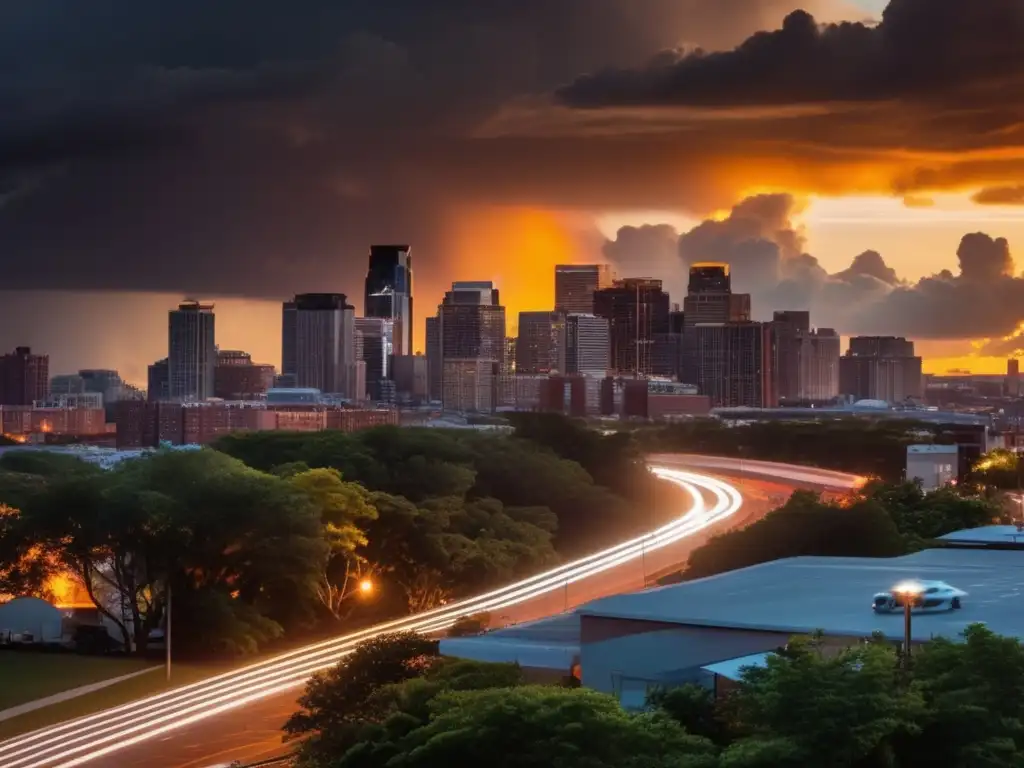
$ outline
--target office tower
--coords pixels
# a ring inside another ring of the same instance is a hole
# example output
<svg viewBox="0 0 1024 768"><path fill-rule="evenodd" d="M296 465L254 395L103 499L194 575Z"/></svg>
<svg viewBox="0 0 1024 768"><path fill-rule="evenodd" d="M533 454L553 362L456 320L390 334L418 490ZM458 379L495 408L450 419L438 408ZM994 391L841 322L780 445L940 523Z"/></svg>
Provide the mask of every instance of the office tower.
<svg viewBox="0 0 1024 768"><path fill-rule="evenodd" d="M828 401L834 399L839 393L840 336L834 329L820 328L811 331L802 337L799 352L799 385L798 396L799 400L820 401Z"/></svg>
<svg viewBox="0 0 1024 768"><path fill-rule="evenodd" d="M102 394L105 405L110 405L122 399L126 394L126 386L117 370L105 369L82 369L77 374L84 380L86 392L97 392Z"/></svg>
<svg viewBox="0 0 1024 768"><path fill-rule="evenodd" d="M394 345L396 322L382 317L355 318L356 333L361 334L361 351L359 356L366 364L366 382L370 399L378 401L387 401L389 389L387 382L393 378L392 369L392 360L395 355Z"/></svg>
<svg viewBox="0 0 1024 768"><path fill-rule="evenodd" d="M296 345L297 333L296 329L297 315L296 305L294 301L283 302L282 309L282 349L281 376L289 378L294 387L297 376Z"/></svg>
<svg viewBox="0 0 1024 768"><path fill-rule="evenodd" d="M427 362L428 400L436 401L441 399L442 377L442 370L443 366L441 352L440 321L439 315L426 318L425 331L425 346Z"/></svg>
<svg viewBox="0 0 1024 768"><path fill-rule="evenodd" d="M348 398L361 400L365 398L365 392L359 390L356 370L357 366L356 345L355 312L344 294L328 293L298 294L291 303L295 309L285 308L285 330L289 325L287 318L290 311L294 312L294 339L282 338L283 348L292 343L294 349L295 381L297 387L318 389L324 393L338 394Z"/></svg>
<svg viewBox="0 0 1024 768"><path fill-rule="evenodd" d="M683 334L669 332L654 334L651 350L651 376L679 379L681 371L682 345Z"/></svg>
<svg viewBox="0 0 1024 768"><path fill-rule="evenodd" d="M47 355L34 355L29 347L17 347L13 352L0 356L0 405L32 405L35 401L46 398L49 388L49 359Z"/></svg>
<svg viewBox="0 0 1024 768"><path fill-rule="evenodd" d="M795 401L800 399L800 355L803 337L810 332L810 314L806 311L774 311L772 322L775 328L776 347L775 352L775 372L777 379L777 393L781 401Z"/></svg>
<svg viewBox="0 0 1024 768"><path fill-rule="evenodd" d="M597 291L594 296L594 315L607 319L609 323L611 346L611 367L621 375L648 376L652 375L652 348L655 335L669 332L669 295L662 290L662 281L649 278L628 278L615 281L611 287Z"/></svg>
<svg viewBox="0 0 1024 768"><path fill-rule="evenodd" d="M777 406L772 367L773 360L774 330L772 323L759 323L746 321L711 324L700 324L688 330L694 341L694 347L698 360L698 379L695 383L700 393L709 397L712 407L747 407L764 408Z"/></svg>
<svg viewBox="0 0 1024 768"><path fill-rule="evenodd" d="M921 398L923 389L921 357L915 356L913 342L901 337L852 337L846 354L839 359L839 394L859 400L866 399L897 403L913 398Z"/></svg>
<svg viewBox="0 0 1024 768"><path fill-rule="evenodd" d="M86 393L86 384L84 379L78 374L64 374L55 376L50 379L49 395L70 395Z"/></svg>
<svg viewBox="0 0 1024 768"><path fill-rule="evenodd" d="M168 358L164 358L148 366L147 381L147 401L152 402L160 402L169 400L169 363Z"/></svg>
<svg viewBox="0 0 1024 768"><path fill-rule="evenodd" d="M496 407L498 398L497 385L504 354L505 328L505 308L500 304L499 293L490 282L455 282L438 309L440 346L442 366L442 402L445 410L466 411L491 411Z"/></svg>
<svg viewBox="0 0 1024 768"><path fill-rule="evenodd" d="M568 375L597 376L606 376L610 367L610 328L608 319L590 314L568 314L564 320L564 343L560 343L562 362L558 368L559 372Z"/></svg>
<svg viewBox="0 0 1024 768"><path fill-rule="evenodd" d="M1020 393L1019 378L1019 360L1015 358L1007 359L1007 366L1006 383L1004 389L1005 394L1010 397L1019 397Z"/></svg>
<svg viewBox="0 0 1024 768"><path fill-rule="evenodd" d="M749 294L733 294L731 290L731 276L728 263L701 263L692 265L689 273L688 292L683 304L683 319L685 328L704 323L745 322L750 320L751 306Z"/></svg>
<svg viewBox="0 0 1024 768"><path fill-rule="evenodd" d="M168 356L169 397L173 400L203 401L213 396L216 363L215 318L213 305L204 305L192 299L179 304L178 309L169 311L168 331L169 335Z"/></svg>
<svg viewBox="0 0 1024 768"><path fill-rule="evenodd" d="M423 355L405 355L403 356L395 356L393 360L393 376L398 400L404 402L420 403L428 399L428 364L427 357Z"/></svg>
<svg viewBox="0 0 1024 768"><path fill-rule="evenodd" d="M593 264L590 265L556 265L555 270L555 309L560 312L590 314L594 314L594 292L612 286L612 274L609 265Z"/></svg>
<svg viewBox="0 0 1024 768"><path fill-rule="evenodd" d="M679 305L673 305L678 308L673 310L669 312L669 333L681 335L684 331L685 323L685 313L677 307Z"/></svg>
<svg viewBox="0 0 1024 768"><path fill-rule="evenodd" d="M562 326L562 314L548 311L519 312L518 331L514 351L515 373L520 374L547 374L558 369L559 349L559 331Z"/></svg>
<svg viewBox="0 0 1024 768"><path fill-rule="evenodd" d="M275 371L273 365L253 363L251 356L244 351L230 350L219 350L217 356L217 363L215 371L215 397L226 400L252 400L260 398L274 385Z"/></svg>
<svg viewBox="0 0 1024 768"><path fill-rule="evenodd" d="M365 283L365 295L364 314L366 318L380 318L393 322L393 355L413 355L413 313L411 248L407 245L371 245L368 270ZM373 374L368 371L371 383Z"/></svg>

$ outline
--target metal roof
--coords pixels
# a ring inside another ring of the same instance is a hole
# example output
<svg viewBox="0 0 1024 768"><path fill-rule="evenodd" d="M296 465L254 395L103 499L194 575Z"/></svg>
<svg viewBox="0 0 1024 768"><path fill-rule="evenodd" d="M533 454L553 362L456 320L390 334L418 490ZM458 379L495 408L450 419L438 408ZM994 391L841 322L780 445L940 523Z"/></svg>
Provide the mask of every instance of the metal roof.
<svg viewBox="0 0 1024 768"><path fill-rule="evenodd" d="M1009 550L950 549L929 550L897 558L841 558L803 557L784 559L681 584L600 599L578 609L584 619L589 616L654 621L707 627L807 634L822 629L826 634L865 637L877 630L896 641L903 636L902 615L875 614L871 608L872 595L905 580L941 580L967 592L961 611L915 615L912 627L915 640L925 641L935 636L957 638L968 624L982 622L998 633L1024 638L1024 552Z"/></svg>

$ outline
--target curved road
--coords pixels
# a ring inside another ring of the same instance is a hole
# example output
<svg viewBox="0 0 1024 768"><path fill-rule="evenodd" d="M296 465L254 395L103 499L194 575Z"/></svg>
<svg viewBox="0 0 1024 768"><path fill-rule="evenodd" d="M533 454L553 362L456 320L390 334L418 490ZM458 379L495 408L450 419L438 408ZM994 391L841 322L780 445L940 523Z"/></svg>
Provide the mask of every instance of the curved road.
<svg viewBox="0 0 1024 768"><path fill-rule="evenodd" d="M652 472L686 490L693 503L685 515L648 534L495 591L434 610L305 647L229 673L0 743L0 764L8 768L68 768L84 764L125 768L204 768L237 760L255 760L281 753L280 726L296 706L297 691L313 672L330 667L360 642L380 633L399 631L439 632L464 615L487 611L504 622L528 620L550 615L602 596L643 587L649 576L685 561L686 554L715 531L749 521L768 510L785 489L803 485L846 492L859 486L861 479L845 474L764 462L685 455L650 456ZM728 476L729 480L703 473L709 471ZM734 486L743 485L743 496Z"/></svg>

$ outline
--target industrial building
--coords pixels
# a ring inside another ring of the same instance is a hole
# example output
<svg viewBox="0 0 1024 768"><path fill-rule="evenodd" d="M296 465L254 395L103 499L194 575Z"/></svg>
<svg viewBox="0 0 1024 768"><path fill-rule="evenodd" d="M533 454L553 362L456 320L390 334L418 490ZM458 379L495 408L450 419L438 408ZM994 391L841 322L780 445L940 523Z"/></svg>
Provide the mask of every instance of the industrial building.
<svg viewBox="0 0 1024 768"><path fill-rule="evenodd" d="M495 631L478 637L441 640L442 654L488 661L519 662L522 666L567 672L578 667L583 686L616 695L626 706L642 706L650 689L693 682L715 687L721 678L734 680L743 666L763 664L765 656L785 645L794 636L823 631L826 647L850 647L878 631L895 643L903 640L903 614L875 614L871 608L872 595L906 579L943 580L969 593L960 611L914 615L912 641L919 643L938 637L957 639L969 624L983 622L995 633L1024 638L1024 602L1020 598L1024 569L1024 551L1018 549L950 547L886 559L803 557L784 559L689 582L600 599L559 617ZM988 535L1001 540L1005 531Z"/></svg>

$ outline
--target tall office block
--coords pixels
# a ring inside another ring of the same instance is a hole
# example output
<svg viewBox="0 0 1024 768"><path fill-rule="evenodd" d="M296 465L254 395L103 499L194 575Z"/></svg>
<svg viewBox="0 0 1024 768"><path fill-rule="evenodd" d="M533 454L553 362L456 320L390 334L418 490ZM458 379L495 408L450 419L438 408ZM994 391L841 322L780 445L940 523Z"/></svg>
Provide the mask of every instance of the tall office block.
<svg viewBox="0 0 1024 768"><path fill-rule="evenodd" d="M556 265L555 270L555 311L568 313L594 314L594 292L610 287L612 283L612 273L609 265L592 264L588 265Z"/></svg>
<svg viewBox="0 0 1024 768"><path fill-rule="evenodd" d="M358 382L357 369L362 362L357 358L356 347L355 311L344 294L320 293L298 295L284 307L285 317L294 310L294 337L282 339L282 348L290 346L294 347L295 386L319 389L325 393L338 394L351 399L363 400L366 392ZM284 330L289 330L289 322L284 322Z"/></svg>
<svg viewBox="0 0 1024 768"><path fill-rule="evenodd" d="M819 401L833 400L839 393L840 336L833 328L818 328L804 335L801 340L799 354L799 385L798 398L802 400Z"/></svg>
<svg viewBox="0 0 1024 768"><path fill-rule="evenodd" d="M441 395L444 409L459 411L491 411L499 404L497 387L505 352L505 308L500 304L499 293L490 282L455 282L438 309L440 348L442 367Z"/></svg>
<svg viewBox="0 0 1024 768"><path fill-rule="evenodd" d="M371 245L368 271L365 283L364 315L368 318L381 318L393 322L393 355L413 355L413 328L412 263L410 245Z"/></svg>
<svg viewBox="0 0 1024 768"><path fill-rule="evenodd" d="M1020 391L1019 360L1015 358L1007 359L1007 369L1004 393L1010 397L1020 397Z"/></svg>
<svg viewBox="0 0 1024 768"><path fill-rule="evenodd" d="M427 362L427 394L429 401L441 400L442 376L442 365L440 327L440 316L426 317L425 330L425 346Z"/></svg>
<svg viewBox="0 0 1024 768"><path fill-rule="evenodd" d="M361 348L359 356L366 364L366 381L368 393L371 399L379 401L388 399L386 395L388 390L385 383L393 379L392 364L394 354L394 333L396 325L394 321L380 317L355 318L355 331L361 335Z"/></svg>
<svg viewBox="0 0 1024 768"><path fill-rule="evenodd" d="M774 389L773 359L774 331L772 324L747 321L696 325L690 331L695 343L694 349L697 355L699 376L696 382L700 394L708 396L712 407L750 407L763 408L777 406L777 399Z"/></svg>
<svg viewBox="0 0 1024 768"><path fill-rule="evenodd" d="M608 320L610 329L611 357L612 368L621 375L650 376L652 372L654 339L657 334L667 333L669 329L669 295L662 290L662 281L649 278L628 278L623 280L616 280L611 288L606 288L595 293L593 314Z"/></svg>
<svg viewBox="0 0 1024 768"><path fill-rule="evenodd" d="M0 356L0 405L32 405L35 401L45 399L49 391L49 356L33 354L30 347L17 347L13 352Z"/></svg>
<svg viewBox="0 0 1024 768"><path fill-rule="evenodd" d="M562 351L561 356L564 362L560 364L559 372L569 375L598 376L606 376L610 368L610 328L608 319L590 314L570 314L564 318L564 343L560 344Z"/></svg>
<svg viewBox="0 0 1024 768"><path fill-rule="evenodd" d="M857 399L869 399L895 403L902 402L910 398L920 398L923 393L922 362L920 357L915 355L913 342L901 337L852 337L846 354L839 361L840 394Z"/></svg>
<svg viewBox="0 0 1024 768"><path fill-rule="evenodd" d="M539 311L519 312L518 329L514 352L515 370L516 374L546 374L558 369L559 349L559 331L562 324L562 315L558 313Z"/></svg>
<svg viewBox="0 0 1024 768"><path fill-rule="evenodd" d="M282 350L281 373L282 377L290 377L293 382L297 377L296 342L297 336L296 326L297 318L296 305L294 301L283 302L282 309Z"/></svg>
<svg viewBox="0 0 1024 768"><path fill-rule="evenodd" d="M707 378L699 369L700 359L697 349L697 336L691 331L696 325L750 322L751 313L750 294L733 294L731 290L731 274L728 264L707 262L692 265L689 271L688 292L683 303L683 330L680 348L679 378L684 383L694 384Z"/></svg>
<svg viewBox="0 0 1024 768"><path fill-rule="evenodd" d="M777 379L777 391L781 401L794 401L800 399L800 354L804 335L810 333L810 313L806 311L775 311L773 315L773 323L776 335L776 348L775 371Z"/></svg>
<svg viewBox="0 0 1024 768"><path fill-rule="evenodd" d="M215 318L213 305L205 305L195 301L187 301L180 304L178 309L169 311L169 323L168 386L170 400L202 401L214 396L217 355L215 340Z"/></svg>

